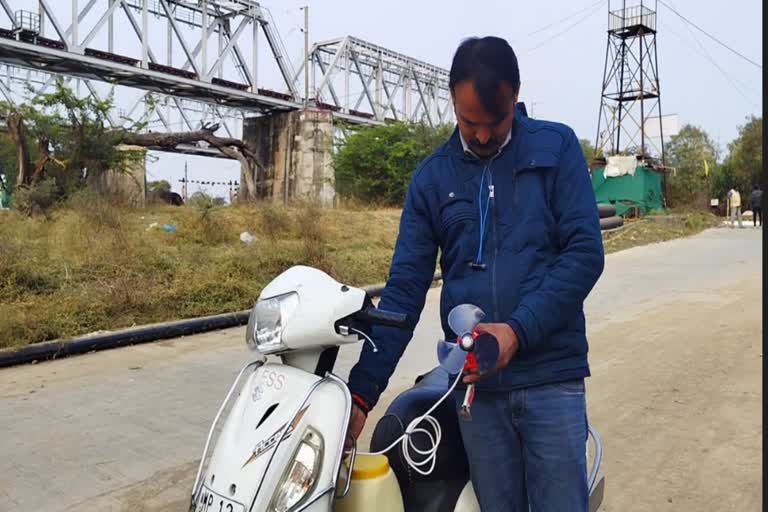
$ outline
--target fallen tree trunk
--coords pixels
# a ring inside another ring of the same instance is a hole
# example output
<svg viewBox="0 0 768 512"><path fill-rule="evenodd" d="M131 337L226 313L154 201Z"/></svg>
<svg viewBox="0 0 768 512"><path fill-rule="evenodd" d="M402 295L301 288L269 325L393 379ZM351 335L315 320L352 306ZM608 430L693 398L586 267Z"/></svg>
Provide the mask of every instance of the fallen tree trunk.
<svg viewBox="0 0 768 512"><path fill-rule="evenodd" d="M234 138L215 136L214 132L218 129L219 124L208 124L195 131L164 133L133 133L122 130L116 130L109 133L114 138L115 144L122 144L138 146L146 148L165 148L172 149L182 144L193 144L203 141L230 158L237 160L241 166L242 181L238 196L240 200L250 201L257 198L255 179L256 169L260 167L257 156L244 141ZM56 157L50 153L50 139L44 136L37 141L38 155L33 168L24 134L24 118L19 112L10 112L7 117L8 133L16 148L16 156L18 168L17 188L41 181L45 175L46 165Z"/></svg>
<svg viewBox="0 0 768 512"><path fill-rule="evenodd" d="M120 137L120 143L145 147L154 147L173 148L181 144L204 141L225 155L240 162L243 179L238 196L242 200L248 201L256 199L255 170L259 165L257 156L247 145L244 141L235 138L219 137L214 134L219 125L207 125L199 130L187 132L161 133L152 133L136 134L127 132Z"/></svg>
<svg viewBox="0 0 768 512"><path fill-rule="evenodd" d="M213 132L217 126L205 127L199 130L187 132L157 133L147 133L139 134L126 132L121 138L123 143L145 147L151 146L168 147L175 147L181 144L204 141L217 148L222 147L234 147L246 154L252 155L252 153L245 143L240 139L232 138L219 137L213 134Z"/></svg>

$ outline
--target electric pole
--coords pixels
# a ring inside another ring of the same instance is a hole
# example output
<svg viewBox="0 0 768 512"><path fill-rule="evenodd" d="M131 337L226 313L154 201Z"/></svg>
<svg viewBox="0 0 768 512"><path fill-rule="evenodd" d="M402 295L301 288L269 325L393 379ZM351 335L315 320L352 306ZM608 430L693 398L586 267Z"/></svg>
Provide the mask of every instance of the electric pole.
<svg viewBox="0 0 768 512"><path fill-rule="evenodd" d="M186 161L185 162L184 174L183 195L183 199L186 204L188 197L188 165Z"/></svg>

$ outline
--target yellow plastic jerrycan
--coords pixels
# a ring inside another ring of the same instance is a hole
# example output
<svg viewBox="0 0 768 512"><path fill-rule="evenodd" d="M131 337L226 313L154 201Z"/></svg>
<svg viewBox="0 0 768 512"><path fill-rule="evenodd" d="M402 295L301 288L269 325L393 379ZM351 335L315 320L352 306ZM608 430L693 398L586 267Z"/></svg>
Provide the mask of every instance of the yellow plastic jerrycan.
<svg viewBox="0 0 768 512"><path fill-rule="evenodd" d="M356 512L369 511L404 512L402 496L397 479L388 462L385 455L357 455L352 471L352 478L348 495L344 498L337 501L336 511L341 512Z"/></svg>

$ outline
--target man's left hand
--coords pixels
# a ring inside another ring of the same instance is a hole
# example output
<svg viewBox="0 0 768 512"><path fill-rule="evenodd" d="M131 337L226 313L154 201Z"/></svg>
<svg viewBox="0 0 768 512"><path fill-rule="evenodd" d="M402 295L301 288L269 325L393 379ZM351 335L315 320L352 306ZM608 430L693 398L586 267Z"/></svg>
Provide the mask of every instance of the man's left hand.
<svg viewBox="0 0 768 512"><path fill-rule="evenodd" d="M517 353L519 349L519 341L517 336L511 326L505 323L482 323L477 325L476 331L493 335L496 339L499 345L499 356L496 367L493 371L481 375L478 370L471 370L463 379L464 384L472 384L477 382L486 376L492 374L508 365L511 360Z"/></svg>

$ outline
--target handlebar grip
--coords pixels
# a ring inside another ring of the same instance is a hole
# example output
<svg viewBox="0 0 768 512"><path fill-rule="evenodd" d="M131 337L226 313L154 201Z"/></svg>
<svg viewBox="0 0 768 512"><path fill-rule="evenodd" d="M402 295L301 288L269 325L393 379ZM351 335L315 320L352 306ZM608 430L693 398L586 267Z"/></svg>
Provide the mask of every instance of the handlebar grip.
<svg viewBox="0 0 768 512"><path fill-rule="evenodd" d="M370 307L359 312L356 316L360 320L375 324L395 327L400 328L410 328L410 323L406 314L393 312Z"/></svg>

